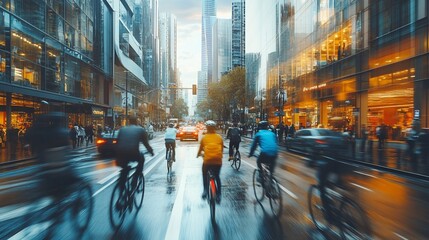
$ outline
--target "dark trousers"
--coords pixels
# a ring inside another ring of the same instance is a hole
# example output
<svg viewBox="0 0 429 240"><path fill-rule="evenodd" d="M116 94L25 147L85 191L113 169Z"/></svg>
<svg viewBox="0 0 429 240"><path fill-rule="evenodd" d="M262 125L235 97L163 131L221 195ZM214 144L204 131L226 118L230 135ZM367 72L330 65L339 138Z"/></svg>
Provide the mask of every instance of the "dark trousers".
<svg viewBox="0 0 429 240"><path fill-rule="evenodd" d="M168 139L166 140L165 141L165 145L166 149L168 149L171 145L172 151L172 159L175 159L175 147L176 145L175 140L172 140ZM167 156L166 154L166 158L167 160ZM167 150L166 152L167 155Z"/></svg>
<svg viewBox="0 0 429 240"><path fill-rule="evenodd" d="M275 156L270 156L263 153L261 153L258 158L257 160L257 164L258 168L262 173L262 167L261 163L265 163L268 164L271 174L274 172L275 162L275 161L277 157Z"/></svg>
<svg viewBox="0 0 429 240"><path fill-rule="evenodd" d="M237 152L239 150L239 146L240 142L238 142L230 141L229 144L229 157L233 157L234 152L234 148Z"/></svg>
<svg viewBox="0 0 429 240"><path fill-rule="evenodd" d="M221 192L221 181L219 176L221 167L221 165L219 165L207 164L203 163L202 168L203 180L204 192L207 193L208 191L208 171L210 168L213 172L214 173L217 187L217 192L220 196Z"/></svg>

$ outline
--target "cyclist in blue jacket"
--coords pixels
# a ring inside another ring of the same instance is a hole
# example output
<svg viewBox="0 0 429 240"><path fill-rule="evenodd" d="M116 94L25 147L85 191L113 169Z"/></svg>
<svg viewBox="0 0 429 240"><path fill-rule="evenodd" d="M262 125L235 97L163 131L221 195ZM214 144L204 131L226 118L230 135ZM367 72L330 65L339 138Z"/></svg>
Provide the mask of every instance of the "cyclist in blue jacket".
<svg viewBox="0 0 429 240"><path fill-rule="evenodd" d="M259 131L255 134L249 155L250 158L254 153L259 144L260 150L260 154L257 160L257 165L260 173L262 169L261 163L268 163L271 174L274 172L275 163L278 155L278 148L277 139L276 135L272 132L268 130L269 125L267 121L260 121L258 125Z"/></svg>

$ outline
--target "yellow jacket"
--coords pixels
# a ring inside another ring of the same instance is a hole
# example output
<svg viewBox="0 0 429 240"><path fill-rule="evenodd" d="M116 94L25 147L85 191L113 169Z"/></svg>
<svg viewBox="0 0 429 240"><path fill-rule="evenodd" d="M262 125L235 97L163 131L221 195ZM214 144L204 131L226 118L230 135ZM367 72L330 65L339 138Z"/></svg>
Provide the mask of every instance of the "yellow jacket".
<svg viewBox="0 0 429 240"><path fill-rule="evenodd" d="M208 134L204 135L201 141L200 146L198 151L198 155L200 155L201 151L204 151L204 155L203 160L205 164L211 164L222 165L223 147L224 146L222 137L218 134L214 133L206 133Z"/></svg>

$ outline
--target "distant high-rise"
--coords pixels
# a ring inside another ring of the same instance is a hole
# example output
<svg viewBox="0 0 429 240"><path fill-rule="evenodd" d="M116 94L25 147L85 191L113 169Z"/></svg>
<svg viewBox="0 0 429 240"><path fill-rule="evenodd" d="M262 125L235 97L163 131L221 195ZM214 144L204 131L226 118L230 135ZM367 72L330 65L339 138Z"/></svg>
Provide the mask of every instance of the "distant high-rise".
<svg viewBox="0 0 429 240"><path fill-rule="evenodd" d="M232 67L234 68L240 66L245 66L245 0L235 0L232 4Z"/></svg>
<svg viewBox="0 0 429 240"><path fill-rule="evenodd" d="M231 48L231 19L218 19L215 25L213 30L214 34L214 42L213 46L214 50L213 59L213 78L212 76L213 81L218 81L221 79L222 75L228 73L231 69L232 64L231 55L232 57Z"/></svg>
<svg viewBox="0 0 429 240"><path fill-rule="evenodd" d="M213 26L216 20L216 0L202 0L202 30L201 39L202 43L201 48L201 75L199 75L199 84L201 80L206 85L212 81L213 51L213 45L212 41L213 37ZM207 91L203 90L198 91L198 99L204 99L207 95Z"/></svg>
<svg viewBox="0 0 429 240"><path fill-rule="evenodd" d="M177 86L177 24L175 16L169 13L161 13L159 23L160 52L160 77L161 83L164 87L169 88ZM165 94L169 95L167 104L172 104L176 96L175 91L171 91Z"/></svg>

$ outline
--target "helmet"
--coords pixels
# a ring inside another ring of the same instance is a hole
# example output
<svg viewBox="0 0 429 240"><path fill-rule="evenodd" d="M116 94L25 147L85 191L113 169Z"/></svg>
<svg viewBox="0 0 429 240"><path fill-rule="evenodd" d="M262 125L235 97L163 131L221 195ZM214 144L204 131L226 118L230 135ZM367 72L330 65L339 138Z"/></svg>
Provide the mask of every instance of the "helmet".
<svg viewBox="0 0 429 240"><path fill-rule="evenodd" d="M209 120L205 122L206 127L215 127L216 125L216 124L213 120Z"/></svg>
<svg viewBox="0 0 429 240"><path fill-rule="evenodd" d="M258 128L261 129L267 129L268 127L268 122L266 121L260 121L258 125Z"/></svg>
<svg viewBox="0 0 429 240"><path fill-rule="evenodd" d="M173 128L174 126L174 124L173 123L169 123L168 126L168 127Z"/></svg>

